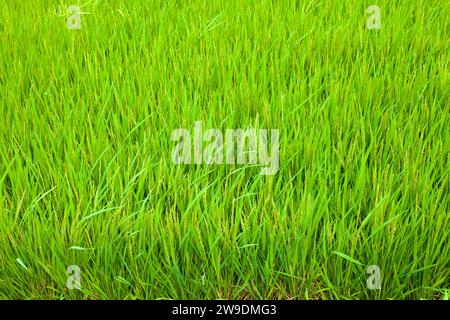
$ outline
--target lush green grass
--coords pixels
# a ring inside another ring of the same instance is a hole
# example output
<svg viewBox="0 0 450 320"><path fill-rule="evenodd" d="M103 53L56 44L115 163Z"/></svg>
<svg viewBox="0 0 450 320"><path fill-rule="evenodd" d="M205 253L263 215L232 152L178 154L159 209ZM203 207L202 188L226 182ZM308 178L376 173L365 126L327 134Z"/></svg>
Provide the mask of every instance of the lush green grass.
<svg viewBox="0 0 450 320"><path fill-rule="evenodd" d="M5 0L0 6L0 298L101 299L165 298L376 299L447 299L450 291L449 154L450 146L448 4L443 0L306 1L254 1L98 0L84 4L81 30L69 30L58 5L83 4L78 2ZM261 176L259 167L239 165L173 165L171 133L176 127L191 130L198 119L208 128L278 128L280 132L280 171L274 176ZM366 29L367 7L373 3L381 6L382 30ZM82 290L66 289L67 266L78 265L82 272ZM381 270L381 290L368 290L366 267L377 264Z"/></svg>

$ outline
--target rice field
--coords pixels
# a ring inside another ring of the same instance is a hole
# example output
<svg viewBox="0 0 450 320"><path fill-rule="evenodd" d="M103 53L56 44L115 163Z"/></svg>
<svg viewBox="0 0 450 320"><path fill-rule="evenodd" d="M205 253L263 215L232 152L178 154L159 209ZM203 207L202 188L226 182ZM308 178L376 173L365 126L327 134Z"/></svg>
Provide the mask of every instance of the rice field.
<svg viewBox="0 0 450 320"><path fill-rule="evenodd" d="M288 0L238 0L192 1L163 0L31 1L3 0L0 9L0 299L448 299L450 292L450 201L449 4L441 0L378 0L368 1ZM261 163L173 163L173 131L182 128L194 135L195 124L201 122L204 130L215 128L225 136L227 130L252 128L278 130L277 171L261 175ZM380 8L379 15L368 10L372 4Z"/></svg>

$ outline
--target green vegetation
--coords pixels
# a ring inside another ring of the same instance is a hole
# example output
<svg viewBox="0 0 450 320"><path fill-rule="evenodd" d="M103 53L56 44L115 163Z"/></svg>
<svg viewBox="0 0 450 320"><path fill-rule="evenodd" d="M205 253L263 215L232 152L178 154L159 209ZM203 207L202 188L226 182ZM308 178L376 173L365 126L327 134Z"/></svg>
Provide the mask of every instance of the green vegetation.
<svg viewBox="0 0 450 320"><path fill-rule="evenodd" d="M247 0L187 1L165 0L102 0L83 2L5 0L0 5L0 296L4 299L219 299L447 299L450 292L449 71L449 6L443 0L306 1ZM275 128L280 130L280 169L276 175L262 176L257 165L175 165L171 159L171 132L177 128L191 129L197 120L207 128ZM67 28L65 8L72 4L82 6L81 30ZM368 30L366 8L373 3L381 7L382 30ZM66 286L69 265L78 265L82 271L81 290L69 290ZM381 290L369 290L366 285L368 265L381 267Z"/></svg>

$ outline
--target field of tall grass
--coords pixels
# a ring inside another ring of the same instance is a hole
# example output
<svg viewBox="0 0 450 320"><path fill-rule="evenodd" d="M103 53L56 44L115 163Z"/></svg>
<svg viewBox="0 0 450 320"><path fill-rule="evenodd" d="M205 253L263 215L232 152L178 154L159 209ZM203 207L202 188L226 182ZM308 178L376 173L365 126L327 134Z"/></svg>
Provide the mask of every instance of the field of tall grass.
<svg viewBox="0 0 450 320"><path fill-rule="evenodd" d="M163 0L29 1L5 0L0 3L0 299L448 299L450 292L450 203L449 4L441 0L338 0L240 0L192 1ZM175 164L170 157L175 144L170 136L177 127L192 131L196 121L202 121L204 129L265 128L279 130L279 171L274 175L261 175L259 165L231 164ZM368 29L369 5L381 8L381 29ZM377 288L368 287L368 266L376 266L380 279ZM70 4L81 8L78 28L70 28ZM76 275L76 289L69 285Z"/></svg>

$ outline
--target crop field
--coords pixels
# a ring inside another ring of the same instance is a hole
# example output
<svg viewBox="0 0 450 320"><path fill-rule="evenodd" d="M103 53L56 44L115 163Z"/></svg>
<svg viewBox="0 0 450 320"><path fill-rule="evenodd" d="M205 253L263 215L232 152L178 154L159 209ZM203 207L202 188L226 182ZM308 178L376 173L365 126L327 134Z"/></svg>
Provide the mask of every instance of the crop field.
<svg viewBox="0 0 450 320"><path fill-rule="evenodd" d="M450 4L442 0L209 0L92 0L1 0L0 9L0 299L334 299L448 299L450 294L450 121L449 36Z"/></svg>

